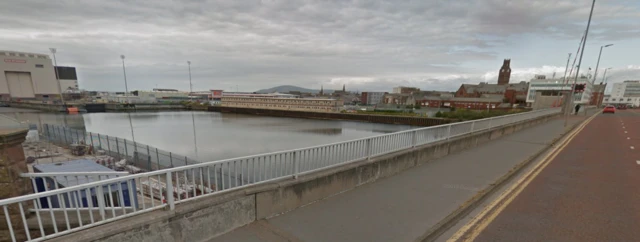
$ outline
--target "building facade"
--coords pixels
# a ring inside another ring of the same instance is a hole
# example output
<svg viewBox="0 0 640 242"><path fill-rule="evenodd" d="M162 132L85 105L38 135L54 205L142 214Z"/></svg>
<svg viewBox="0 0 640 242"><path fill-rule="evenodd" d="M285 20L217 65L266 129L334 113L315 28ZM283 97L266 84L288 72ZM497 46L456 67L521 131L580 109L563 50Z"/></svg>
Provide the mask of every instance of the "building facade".
<svg viewBox="0 0 640 242"><path fill-rule="evenodd" d="M42 54L8 51L4 51L0 50L0 59L3 59L0 63L0 95L2 100L32 100L55 101L60 99L59 95L60 91L52 62L48 55Z"/></svg>
<svg viewBox="0 0 640 242"><path fill-rule="evenodd" d="M80 90L79 89L78 80L76 71L75 67L61 66L55 66L55 70L57 75L57 77L60 83L61 88L63 92L74 91Z"/></svg>
<svg viewBox="0 0 640 242"><path fill-rule="evenodd" d="M543 76L536 76L536 78L532 79L529 83L528 93L526 99L527 104L530 106L535 100L537 92L542 92L543 96L557 95L559 96L566 92L571 92L574 80L568 80L566 83L563 78L547 79ZM594 86L585 75L575 81L577 85L584 85L585 87L583 91L576 91L572 101L576 104L581 104L586 105L591 103L591 97L593 93Z"/></svg>
<svg viewBox="0 0 640 242"><path fill-rule="evenodd" d="M264 109L302 111L321 112L339 112L344 108L344 104L342 100L328 99L313 99L270 96L270 94L255 94L254 96L246 95L223 95L221 98L221 106L224 107L247 108Z"/></svg>
<svg viewBox="0 0 640 242"><path fill-rule="evenodd" d="M640 107L640 80L628 80L621 83L614 83L613 86L612 91L610 96L604 98L603 103L606 105L630 105L636 107Z"/></svg>
<svg viewBox="0 0 640 242"><path fill-rule="evenodd" d="M385 94L388 94L385 92L362 92L361 95L361 104L368 105L373 105L381 103Z"/></svg>
<svg viewBox="0 0 640 242"><path fill-rule="evenodd" d="M401 86L397 87L394 87L392 93L397 94L410 94L416 92L420 92L420 89L415 87L408 87Z"/></svg>
<svg viewBox="0 0 640 242"><path fill-rule="evenodd" d="M498 81L498 85L505 85L509 84L511 71L510 64L510 59L504 59L503 64L500 70L499 71Z"/></svg>

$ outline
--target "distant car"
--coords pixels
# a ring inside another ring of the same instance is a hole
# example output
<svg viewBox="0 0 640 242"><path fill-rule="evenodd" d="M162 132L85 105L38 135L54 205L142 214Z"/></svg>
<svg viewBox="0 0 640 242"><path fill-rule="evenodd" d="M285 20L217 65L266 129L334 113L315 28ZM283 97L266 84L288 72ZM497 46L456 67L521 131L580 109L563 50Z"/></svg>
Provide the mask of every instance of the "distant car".
<svg viewBox="0 0 640 242"><path fill-rule="evenodd" d="M606 113L610 113L614 114L616 110L617 109L613 106L606 106L603 110L603 114Z"/></svg>
<svg viewBox="0 0 640 242"><path fill-rule="evenodd" d="M617 108L620 110L626 110L627 108L627 106L625 105L621 105Z"/></svg>

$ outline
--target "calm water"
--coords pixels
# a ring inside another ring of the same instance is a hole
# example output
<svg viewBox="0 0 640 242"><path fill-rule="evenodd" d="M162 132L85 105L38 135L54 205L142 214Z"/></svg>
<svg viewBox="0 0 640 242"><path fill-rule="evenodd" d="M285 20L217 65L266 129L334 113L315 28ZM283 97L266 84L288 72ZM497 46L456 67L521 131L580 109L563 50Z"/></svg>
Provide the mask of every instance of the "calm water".
<svg viewBox="0 0 640 242"><path fill-rule="evenodd" d="M72 115L38 112L6 108L0 108L0 113L24 121L39 125L45 123L50 124L65 125L73 128L132 140L129 118L130 115L134 133L135 141L202 161L216 160L290 149L300 148L360 138L409 129L412 126L398 125L376 124L345 121L335 121L272 117L210 112L141 112L128 114L124 113L96 113Z"/></svg>

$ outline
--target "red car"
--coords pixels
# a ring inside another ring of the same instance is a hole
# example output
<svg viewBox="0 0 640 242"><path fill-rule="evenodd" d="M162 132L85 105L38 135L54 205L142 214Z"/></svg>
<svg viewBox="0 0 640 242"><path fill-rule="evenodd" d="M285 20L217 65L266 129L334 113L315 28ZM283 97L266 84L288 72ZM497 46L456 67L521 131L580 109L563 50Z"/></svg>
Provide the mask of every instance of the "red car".
<svg viewBox="0 0 640 242"><path fill-rule="evenodd" d="M616 110L617 109L613 106L606 106L603 110L603 114L606 113L610 113L614 114Z"/></svg>

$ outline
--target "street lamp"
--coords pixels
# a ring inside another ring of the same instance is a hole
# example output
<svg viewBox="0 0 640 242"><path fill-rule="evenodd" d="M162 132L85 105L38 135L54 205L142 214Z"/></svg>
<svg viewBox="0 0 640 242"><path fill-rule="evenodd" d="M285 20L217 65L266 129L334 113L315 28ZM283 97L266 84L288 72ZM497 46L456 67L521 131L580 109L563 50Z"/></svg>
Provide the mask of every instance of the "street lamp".
<svg viewBox="0 0 640 242"><path fill-rule="evenodd" d="M188 65L189 73L190 89L189 97L190 96L191 96L193 91L192 90L192 84L191 69L190 70L191 61L187 61Z"/></svg>
<svg viewBox="0 0 640 242"><path fill-rule="evenodd" d="M583 43L581 48L579 61L577 66L576 77L575 77L571 92L570 93L569 105L567 107L568 109L565 115L565 119L564 126L566 127L568 123L568 115L569 115L571 110L570 110L573 106L573 102L575 90L576 83L578 78L585 46L586 46L587 39L590 25L596 0L593 0L591 8L587 26L586 29Z"/></svg>
<svg viewBox="0 0 640 242"><path fill-rule="evenodd" d="M606 82L605 76L606 77L607 70L612 69L611 67L607 68L606 67L602 80L603 83Z"/></svg>
<svg viewBox="0 0 640 242"><path fill-rule="evenodd" d="M594 75L593 80L594 84L598 73L598 69L601 56L603 48L609 47L614 45L612 44L606 44L608 45L601 46L598 59L595 72Z"/></svg>
<svg viewBox="0 0 640 242"><path fill-rule="evenodd" d="M602 79L601 83L604 83L604 88L603 86L602 91L599 95L598 105L596 106L601 107L603 98L604 98L604 92L605 94L607 84L605 83L605 79L607 71L607 70L612 69L611 66L610 68L606 68ZM594 81L595 83L595 78Z"/></svg>
<svg viewBox="0 0 640 242"><path fill-rule="evenodd" d="M120 55L120 57L122 61L123 70L125 86L125 100L128 102L129 101L127 96L128 90L126 75L125 63L124 61L125 57L124 55ZM134 152L137 153L137 145L135 142L134 130L133 129L132 122L130 114L130 112L127 112L130 125L130 128L132 136L132 140L134 144ZM136 157L135 154L134 157Z"/></svg>
<svg viewBox="0 0 640 242"><path fill-rule="evenodd" d="M54 58L54 69L59 90L60 98L63 105L65 105L64 97L63 96L62 92L61 85L57 69L57 62L56 57L55 55L57 51L56 48L49 48Z"/></svg>
<svg viewBox="0 0 640 242"><path fill-rule="evenodd" d="M125 57L124 55L120 55L120 57L122 60L122 64L124 77L125 87L125 96L127 96L128 90L127 80L126 76L125 61L124 63Z"/></svg>

